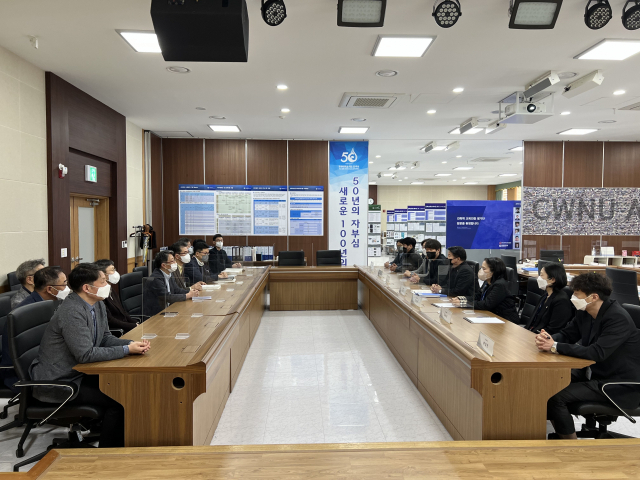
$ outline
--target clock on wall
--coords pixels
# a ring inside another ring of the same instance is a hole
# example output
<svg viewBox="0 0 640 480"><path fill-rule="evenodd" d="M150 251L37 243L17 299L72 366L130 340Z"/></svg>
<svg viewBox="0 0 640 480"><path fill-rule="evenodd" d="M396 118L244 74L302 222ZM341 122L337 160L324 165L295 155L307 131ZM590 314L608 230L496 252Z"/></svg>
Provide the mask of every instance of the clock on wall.
<svg viewBox="0 0 640 480"><path fill-rule="evenodd" d="M368 199L368 204L371 205L375 204L374 203L374 200L371 198Z"/></svg>

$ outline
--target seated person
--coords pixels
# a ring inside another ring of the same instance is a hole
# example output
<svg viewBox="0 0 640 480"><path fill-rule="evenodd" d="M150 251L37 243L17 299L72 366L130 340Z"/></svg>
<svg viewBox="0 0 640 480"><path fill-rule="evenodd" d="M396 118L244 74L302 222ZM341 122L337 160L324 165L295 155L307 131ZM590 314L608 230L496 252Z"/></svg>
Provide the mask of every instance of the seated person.
<svg viewBox="0 0 640 480"><path fill-rule="evenodd" d="M416 240L411 237L407 237L401 240L403 247L403 252L400 256L400 263L390 267L390 270L399 273L406 271L418 270L423 258L415 251Z"/></svg>
<svg viewBox="0 0 640 480"><path fill-rule="evenodd" d="M431 285L431 292L445 294L450 297L463 296L470 299L474 296L475 288L475 276L474 269L466 262L467 256L464 247L454 246L448 248L448 258L450 267L446 275L441 281L442 286L436 283Z"/></svg>
<svg viewBox="0 0 640 480"><path fill-rule="evenodd" d="M412 272L405 271L405 276L410 277L410 283L418 283L421 281L426 284L438 283L438 266L446 262L447 258L441 254L442 245L437 239L425 239L422 244L426 257L419 269Z"/></svg>
<svg viewBox="0 0 640 480"><path fill-rule="evenodd" d="M562 289L567 286L567 279L565 269L562 264L553 262L546 265L541 270L537 280L539 288L545 291L535 308L535 312L530 319L525 328L538 334L543 328L548 334L552 335L560 332L574 316L574 309L568 296Z"/></svg>
<svg viewBox="0 0 640 480"><path fill-rule="evenodd" d="M396 250L397 254L393 261L391 262L385 262L384 267L387 268L391 268L392 266L400 264L400 256L402 255L404 247L402 243L402 239L398 239L397 241L396 239Z"/></svg>
<svg viewBox="0 0 640 480"><path fill-rule="evenodd" d="M178 242L186 243L189 255L193 255L193 248L191 240L187 237L183 237L178 239Z"/></svg>
<svg viewBox="0 0 640 480"><path fill-rule="evenodd" d="M242 263L233 263L228 257L227 253L223 250L224 240L222 234L216 234L214 237L214 247L211 248L209 252L209 259L208 261L210 270L212 274L218 274L222 272L227 268L238 268L242 267Z"/></svg>
<svg viewBox="0 0 640 480"><path fill-rule="evenodd" d="M136 342L116 338L109 332L106 309L102 301L109 295L110 287L103 272L91 264L81 264L76 266L69 276L68 282L72 292L57 309L47 326L41 341L38 354L29 367L30 377L35 381L59 381L75 383L79 389L76 396L66 404L70 406L88 404L100 406L105 410L100 437L100 448L124 447L124 410L122 405L101 392L99 388L99 375L85 375L74 370L74 365L118 359L130 354L143 354L150 349L149 341ZM50 387L34 387L33 392L35 398L44 402L61 403L69 397L69 391L65 388L49 386Z"/></svg>
<svg viewBox="0 0 640 480"><path fill-rule="evenodd" d="M200 282L209 283L216 281L220 278L228 278L227 272L222 272L219 274L212 274L209 267L209 248L203 240L196 240L193 247L194 251L194 254L189 263L184 265L184 272L190 283L195 284Z"/></svg>
<svg viewBox="0 0 640 480"><path fill-rule="evenodd" d="M479 271L478 278L484 282L481 288L475 292L475 296L473 304L475 310L485 310L490 312L514 323L518 325L519 317L515 305L515 300L511 293L505 264L500 258L494 257L485 258ZM459 307L462 301L458 298L453 298L452 303Z"/></svg>
<svg viewBox="0 0 640 480"><path fill-rule="evenodd" d="M106 308L107 317L109 328L115 330L120 329L127 333L138 325L139 320L131 317L124 307L117 291L112 287L120 282L120 274L116 271L114 261L107 259L95 261L94 265L106 275L108 283L111 287L109 296L104 299L104 304Z"/></svg>
<svg viewBox="0 0 640 480"><path fill-rule="evenodd" d="M597 273L585 273L574 277L571 286L574 292L571 301L577 310L575 317L558 333L550 335L543 329L535 338L536 347L541 351L570 356L595 361L590 367L580 370L572 370L571 383L564 389L549 399L547 406L547 417L552 423L558 436L563 439L577 439L574 422L568 408L569 404L577 402L610 402L602 391L602 385L609 382L640 382L640 333L627 311L617 301L609 299L612 289L611 281L606 277ZM606 391L613 401L622 409L636 408L640 402L640 392L636 386L612 385Z"/></svg>
<svg viewBox="0 0 640 480"><path fill-rule="evenodd" d="M45 266L45 262L44 259L38 259L34 260L28 260L19 265L15 272L18 280L22 286L17 293L12 296L11 303L11 308L14 309L34 291L34 274Z"/></svg>
<svg viewBox="0 0 640 480"><path fill-rule="evenodd" d="M195 296L199 296L198 290L194 289L183 289L178 286L172 273L177 270L177 264L172 250L163 250L158 253L154 260L154 269L152 273L143 283L143 315L146 317L151 317L159 313L173 303L178 302L185 301Z"/></svg>
<svg viewBox="0 0 640 480"><path fill-rule="evenodd" d="M185 266L191 262L191 256L188 251L189 245L183 241L178 241L169 247L169 250L173 251L177 266L177 270L172 275L178 287L186 291L192 284L185 272ZM194 287L201 290L199 283L195 283Z"/></svg>

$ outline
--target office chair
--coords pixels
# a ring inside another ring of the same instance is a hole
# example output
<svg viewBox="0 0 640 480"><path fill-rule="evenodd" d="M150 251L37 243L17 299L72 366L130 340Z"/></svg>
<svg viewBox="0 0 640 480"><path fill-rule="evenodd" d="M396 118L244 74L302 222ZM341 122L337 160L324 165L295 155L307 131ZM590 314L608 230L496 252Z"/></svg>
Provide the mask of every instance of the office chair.
<svg viewBox="0 0 640 480"><path fill-rule="evenodd" d="M517 272L517 257L513 256L505 255L501 255L501 258L503 262L504 262L506 267L512 268L513 270Z"/></svg>
<svg viewBox="0 0 640 480"><path fill-rule="evenodd" d="M474 274L477 279L480 267L480 263L471 260L467 260L466 263L470 265L474 270Z"/></svg>
<svg viewBox="0 0 640 480"><path fill-rule="evenodd" d="M341 250L320 250L316 252L316 262L317 266L341 266Z"/></svg>
<svg viewBox="0 0 640 480"><path fill-rule="evenodd" d="M14 291L18 290L22 287L21 286L20 282L19 282L15 271L7 274L8 281L10 288L10 290Z"/></svg>
<svg viewBox="0 0 640 480"><path fill-rule="evenodd" d="M607 267L606 270L606 276L611 280L613 287L613 291L610 298L617 301L622 304L640 305L640 300L638 296L637 281L638 277L636 272Z"/></svg>
<svg viewBox="0 0 640 480"><path fill-rule="evenodd" d="M101 407L90 405L65 406L68 401L76 395L77 387L75 383L59 381L32 381L28 370L33 360L37 357L42 338L59 302L43 301L15 309L8 315L9 329L9 346L15 371L19 379L15 386L21 388L19 416L19 420L27 424L18 444L16 455L19 459L24 456L24 444L32 428L47 423L59 424L63 421L70 425L67 439L54 439L53 444L45 451L22 462L15 464L13 468L16 472L21 467L42 459L52 448L88 447L87 441L83 443L80 433L84 428L78 423L87 419L96 420L103 417L104 411ZM36 386L57 386L69 393L67 399L60 404L39 401L33 397L32 389Z"/></svg>
<svg viewBox="0 0 640 480"><path fill-rule="evenodd" d="M543 260L556 263L564 263L564 250L540 250L540 260Z"/></svg>
<svg viewBox="0 0 640 480"><path fill-rule="evenodd" d="M128 273L121 276L120 283L120 297L124 308L129 314L138 316L142 315L143 273L139 271L136 272Z"/></svg>
<svg viewBox="0 0 640 480"><path fill-rule="evenodd" d="M278 253L279 259L278 266L305 266L304 255L304 251L282 251Z"/></svg>
<svg viewBox="0 0 640 480"><path fill-rule="evenodd" d="M149 273L149 270L147 266L138 266L140 267L135 267L133 270L133 272L141 272L143 277L147 277Z"/></svg>
<svg viewBox="0 0 640 480"><path fill-rule="evenodd" d="M5 297L9 297L9 298L13 297L13 295L17 294L19 290L9 290L9 291L2 293L0 293L0 298Z"/></svg>
<svg viewBox="0 0 640 480"><path fill-rule="evenodd" d="M12 406L19 404L19 393L18 395L4 384L4 378L0 378L0 398L6 399L10 399L0 414L0 419L6 419L8 416L8 409ZM2 334L4 331L8 315L11 310L11 296L0 297L0 358L2 354ZM0 432L22 425L18 418L17 414L13 421L1 426L0 427ZM13 368L12 366L0 366L0 371L7 375L14 375Z"/></svg>
<svg viewBox="0 0 640 480"><path fill-rule="evenodd" d="M524 305L522 310L521 317L521 324L526 325L528 324L531 318L535 313L535 309L540 299L544 293L538 286L536 278L529 278L527 284L527 292Z"/></svg>
<svg viewBox="0 0 640 480"><path fill-rule="evenodd" d="M513 296L517 298L519 290L519 285L518 276L515 270L510 267L506 267L506 273L507 279L509 283L509 288L510 292Z"/></svg>

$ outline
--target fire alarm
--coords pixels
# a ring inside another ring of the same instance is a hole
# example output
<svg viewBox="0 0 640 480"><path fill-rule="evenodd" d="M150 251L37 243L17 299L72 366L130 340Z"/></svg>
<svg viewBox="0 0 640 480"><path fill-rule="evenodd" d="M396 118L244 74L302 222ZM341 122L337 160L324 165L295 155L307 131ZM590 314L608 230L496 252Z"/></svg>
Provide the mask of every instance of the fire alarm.
<svg viewBox="0 0 640 480"><path fill-rule="evenodd" d="M64 178L65 176L68 172L68 168L62 164L59 164L58 168L59 172L59 178Z"/></svg>

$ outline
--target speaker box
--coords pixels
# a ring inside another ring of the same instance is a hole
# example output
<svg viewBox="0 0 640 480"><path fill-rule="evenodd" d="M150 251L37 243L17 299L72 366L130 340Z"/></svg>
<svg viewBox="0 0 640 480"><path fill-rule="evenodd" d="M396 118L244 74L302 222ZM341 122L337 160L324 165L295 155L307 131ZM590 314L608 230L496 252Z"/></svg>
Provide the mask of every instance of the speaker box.
<svg viewBox="0 0 640 480"><path fill-rule="evenodd" d="M151 16L164 59L168 61L197 62L248 62L249 22L246 0L151 0Z"/></svg>

